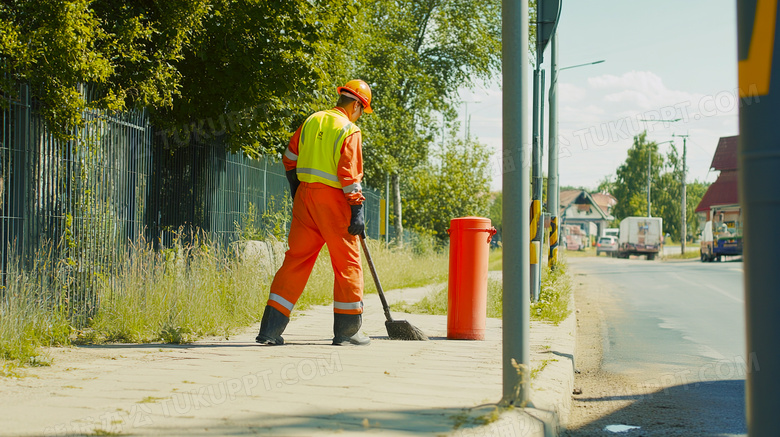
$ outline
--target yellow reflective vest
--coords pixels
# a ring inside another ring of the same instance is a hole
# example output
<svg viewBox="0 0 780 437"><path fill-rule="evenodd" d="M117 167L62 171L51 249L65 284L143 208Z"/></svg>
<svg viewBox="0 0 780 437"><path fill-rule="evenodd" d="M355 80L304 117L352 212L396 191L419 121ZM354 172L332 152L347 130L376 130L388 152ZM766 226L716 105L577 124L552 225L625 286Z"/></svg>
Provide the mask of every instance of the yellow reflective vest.
<svg viewBox="0 0 780 437"><path fill-rule="evenodd" d="M301 131L298 149L297 164L297 175L299 180L305 182L319 182L338 189L343 189L337 175L337 167L341 156L341 152L344 141L348 136L361 130L340 111L336 109L331 109L314 113L304 123Z"/></svg>

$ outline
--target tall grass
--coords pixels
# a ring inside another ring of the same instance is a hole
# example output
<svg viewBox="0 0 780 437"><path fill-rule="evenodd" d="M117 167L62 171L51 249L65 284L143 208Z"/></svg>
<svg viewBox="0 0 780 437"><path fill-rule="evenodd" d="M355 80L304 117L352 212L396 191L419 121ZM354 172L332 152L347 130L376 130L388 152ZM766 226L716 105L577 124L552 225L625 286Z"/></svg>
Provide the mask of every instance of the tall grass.
<svg viewBox="0 0 780 437"><path fill-rule="evenodd" d="M170 248L156 251L146 244L133 246L115 277L100 277L96 311L85 328L71 322L73 314L81 314L75 304L67 298L67 278L59 278L65 261L49 260L45 255L32 273L16 269L7 273L8 288L3 291L0 306L0 357L8 370L19 364L40 364L39 346L62 345L72 343L129 342L133 343L156 342L180 343L211 335L227 336L259 320L265 305L273 276L283 261L284 245L271 236L258 247L267 248L263 255L252 254L245 240L227 249L220 249L198 234L184 240L180 238ZM446 254L437 253L419 255L412 249L387 249L382 242L369 240L368 244L384 289L411 287L446 281L448 266ZM324 248L317 260L310 278L293 314L312 305L331 305L333 296L333 272L328 251ZM363 256L365 292L376 291Z"/></svg>
<svg viewBox="0 0 780 437"><path fill-rule="evenodd" d="M0 292L0 375L9 374L18 364L44 365L48 364L47 359L39 354L39 346L58 345L67 344L70 327L65 298L63 283L59 281L62 265L51 265L45 251L35 257L36 262L28 272L17 269L18 263L12 254L7 265L6 284ZM41 274L48 271L53 274Z"/></svg>
<svg viewBox="0 0 780 437"><path fill-rule="evenodd" d="M531 320L548 321L556 324L566 319L570 313L569 303L571 299L572 281L567 271L566 263L559 263L554 272L544 267L542 276L539 300L531 304L530 311ZM392 306L396 310L416 313L446 315L448 311L448 291L447 284L443 284L418 302L411 305L400 303ZM487 317L496 318L502 318L503 285L502 280L489 278L487 284L486 309ZM500 249L491 254L491 259L501 260Z"/></svg>
<svg viewBox="0 0 780 437"><path fill-rule="evenodd" d="M126 261L122 274L115 279L116 286L102 289L99 309L90 326L81 336L82 340L93 342L147 342L160 341L174 343L186 342L202 336L211 335L228 336L238 328L252 323L258 319L267 300L270 275L259 262L245 262L242 258L220 250L199 236L194 236L192 244L182 245L180 239L169 249L157 252L148 247L136 247ZM273 259L275 265L280 261Z"/></svg>

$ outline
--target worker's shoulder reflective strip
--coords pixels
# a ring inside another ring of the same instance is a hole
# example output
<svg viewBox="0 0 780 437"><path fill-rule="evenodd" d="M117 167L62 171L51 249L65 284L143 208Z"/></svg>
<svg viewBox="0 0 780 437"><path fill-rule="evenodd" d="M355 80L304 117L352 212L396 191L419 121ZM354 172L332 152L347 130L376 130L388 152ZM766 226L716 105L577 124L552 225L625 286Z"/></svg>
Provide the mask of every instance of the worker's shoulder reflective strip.
<svg viewBox="0 0 780 437"><path fill-rule="evenodd" d="M298 155L292 152L289 148L289 147L285 150L284 154L287 158L293 161L297 161L298 159Z"/></svg>
<svg viewBox="0 0 780 437"><path fill-rule="evenodd" d="M324 171L312 168L303 168L297 167L297 174L307 174L320 177L329 181L338 182L338 176L330 174Z"/></svg>
<svg viewBox="0 0 780 437"><path fill-rule="evenodd" d="M278 303L290 311L292 311L294 306L292 303L277 294L273 293L269 293L269 300L274 301Z"/></svg>
<svg viewBox="0 0 780 437"><path fill-rule="evenodd" d="M334 151L333 149L334 156L337 152L341 152L340 151L339 145L346 139L346 134L348 134L353 125L352 123L347 123L341 130L341 132L337 136L334 143Z"/></svg>
<svg viewBox="0 0 780 437"><path fill-rule="evenodd" d="M334 301L334 309L347 310L362 309L363 307L363 303L362 301L354 302L342 302Z"/></svg>
<svg viewBox="0 0 780 437"><path fill-rule="evenodd" d="M342 188L342 189L345 194L350 193L354 193L362 191L362 187L360 183L355 183L350 185L349 185Z"/></svg>

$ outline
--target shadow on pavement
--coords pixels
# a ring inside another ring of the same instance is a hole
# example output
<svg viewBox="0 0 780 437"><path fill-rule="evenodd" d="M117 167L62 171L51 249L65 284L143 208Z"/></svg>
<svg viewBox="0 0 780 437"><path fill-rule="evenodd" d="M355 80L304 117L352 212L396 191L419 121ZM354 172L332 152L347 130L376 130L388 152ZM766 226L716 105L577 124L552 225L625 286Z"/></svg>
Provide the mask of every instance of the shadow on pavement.
<svg viewBox="0 0 780 437"><path fill-rule="evenodd" d="M581 428L564 431L563 436L614 436L618 435L626 437L647 436L736 436L746 435L747 429L745 414L745 403L744 380L722 380L678 385L644 395L621 394L612 396L588 397L587 393L573 397L581 409L583 404L600 403L634 401L630 405L585 425ZM624 425L640 427L617 433L604 430L608 425Z"/></svg>
<svg viewBox="0 0 780 437"><path fill-rule="evenodd" d="M301 436L343 434L364 435L368 434L391 433L395 435L448 435L461 432L465 435L477 435L474 428L484 425L488 421L496 419L494 406L484 406L472 409L454 408L440 408L422 409L349 411L335 414L323 415L312 414L304 416L281 415L269 414L223 420L209 425L205 434L212 435L268 435ZM205 429L201 426L187 427L177 426L175 435L201 435Z"/></svg>

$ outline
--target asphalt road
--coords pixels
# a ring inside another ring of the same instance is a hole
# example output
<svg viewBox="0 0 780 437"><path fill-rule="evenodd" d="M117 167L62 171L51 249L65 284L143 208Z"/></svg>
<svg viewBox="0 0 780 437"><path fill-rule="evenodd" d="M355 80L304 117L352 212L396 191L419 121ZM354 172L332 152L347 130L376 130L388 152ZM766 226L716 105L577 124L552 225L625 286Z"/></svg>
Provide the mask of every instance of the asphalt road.
<svg viewBox="0 0 780 437"><path fill-rule="evenodd" d="M622 259L602 258L569 258L569 264L575 274L598 278L603 287L597 304L604 316L601 326L602 348L601 370L607 375L616 375L643 387L655 387L662 396L635 396L638 402L615 417L640 428L622 435L664 435L670 431L663 426L674 426L685 435L746 435L744 393L745 372L757 366L754 357L746 356L742 262L738 261L715 263L702 263L697 260L670 262L649 262L643 259Z"/></svg>

